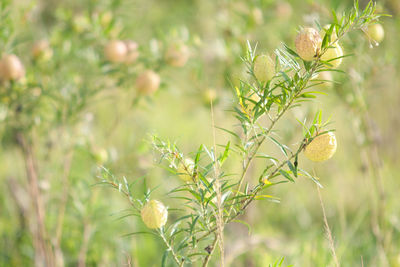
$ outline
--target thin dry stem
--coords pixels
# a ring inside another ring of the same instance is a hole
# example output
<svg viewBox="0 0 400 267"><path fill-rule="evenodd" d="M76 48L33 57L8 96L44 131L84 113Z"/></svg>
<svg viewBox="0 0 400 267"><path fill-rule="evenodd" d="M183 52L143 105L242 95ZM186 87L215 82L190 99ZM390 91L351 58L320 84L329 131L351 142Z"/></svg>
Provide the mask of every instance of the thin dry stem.
<svg viewBox="0 0 400 267"><path fill-rule="evenodd" d="M224 222L223 214L222 195L220 182L219 180L220 168L217 155L216 143L215 124L213 108L213 104L211 100L210 109L211 107L212 130L213 136L214 158L214 174L215 182L214 182L216 194L217 204L216 220L217 226L216 239L218 243L220 251L221 257L221 266L223 267L224 265Z"/></svg>
<svg viewBox="0 0 400 267"><path fill-rule="evenodd" d="M324 222L326 234L327 234L327 238L329 242L330 249L335 263L336 267L340 267L340 265L337 257L335 248L334 244L334 240L328 222L326 215L325 209L320 191L319 187L320 186L316 185L322 211L323 215Z"/></svg>
<svg viewBox="0 0 400 267"><path fill-rule="evenodd" d="M37 227L34 231L35 261L37 266L54 266L54 259L52 250L49 243L47 239L47 234L45 224L45 209L43 204L41 195L39 187L39 181L37 168L31 146L22 133L17 133L16 137L19 145L23 153L24 161L25 159L26 170L29 186L31 199L33 203L34 207L35 216L34 217L36 221L35 223Z"/></svg>

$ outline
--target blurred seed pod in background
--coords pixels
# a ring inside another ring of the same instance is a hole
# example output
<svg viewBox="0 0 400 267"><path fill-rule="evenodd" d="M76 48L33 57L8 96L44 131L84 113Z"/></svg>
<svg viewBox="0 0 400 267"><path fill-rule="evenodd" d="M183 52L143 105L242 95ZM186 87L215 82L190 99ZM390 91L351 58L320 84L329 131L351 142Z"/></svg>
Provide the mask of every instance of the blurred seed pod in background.
<svg viewBox="0 0 400 267"><path fill-rule="evenodd" d="M151 70L146 70L137 77L135 84L135 86L140 94L146 95L150 95L157 91L159 89L161 80L159 75L153 71Z"/></svg>
<svg viewBox="0 0 400 267"><path fill-rule="evenodd" d="M104 49L104 53L107 60L114 63L120 63L125 61L127 57L128 51L127 45L122 41L118 40L112 40L107 43Z"/></svg>
<svg viewBox="0 0 400 267"><path fill-rule="evenodd" d="M25 70L24 66L20 60L16 55L12 54L10 55L4 55L0 62L0 74L1 80L6 81L14 80L15 81L20 79L24 77L25 75Z"/></svg>
<svg viewBox="0 0 400 267"><path fill-rule="evenodd" d="M45 61L50 60L53 54L53 50L52 50L48 41L46 40L39 40L33 45L32 50L32 55L35 60L41 60Z"/></svg>
<svg viewBox="0 0 400 267"><path fill-rule="evenodd" d="M189 58L190 54L189 48L182 42L177 42L172 44L168 47L168 48L165 54L165 61L170 65L176 67L182 67L185 65Z"/></svg>
<svg viewBox="0 0 400 267"><path fill-rule="evenodd" d="M206 104L207 106L211 104L211 101L214 105L215 104L218 102L218 95L216 90L212 88L206 88L202 93L202 100L205 106Z"/></svg>
<svg viewBox="0 0 400 267"><path fill-rule="evenodd" d="M136 42L129 40L124 41L125 45L126 45L127 51L126 57L124 61L129 64L132 63L133 63L137 60L139 56L138 45Z"/></svg>

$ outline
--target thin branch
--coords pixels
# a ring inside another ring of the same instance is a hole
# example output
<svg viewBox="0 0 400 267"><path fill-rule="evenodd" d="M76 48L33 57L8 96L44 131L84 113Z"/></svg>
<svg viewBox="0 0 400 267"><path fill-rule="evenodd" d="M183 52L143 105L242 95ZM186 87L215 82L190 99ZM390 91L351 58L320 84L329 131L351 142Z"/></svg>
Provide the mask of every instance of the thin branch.
<svg viewBox="0 0 400 267"><path fill-rule="evenodd" d="M326 215L325 208L322 199L319 187L317 184L316 186L320 203L322 210L325 228L325 229L329 243L330 249L335 263L336 267L340 267L340 265L336 254L333 237L332 236L331 229L330 229Z"/></svg>

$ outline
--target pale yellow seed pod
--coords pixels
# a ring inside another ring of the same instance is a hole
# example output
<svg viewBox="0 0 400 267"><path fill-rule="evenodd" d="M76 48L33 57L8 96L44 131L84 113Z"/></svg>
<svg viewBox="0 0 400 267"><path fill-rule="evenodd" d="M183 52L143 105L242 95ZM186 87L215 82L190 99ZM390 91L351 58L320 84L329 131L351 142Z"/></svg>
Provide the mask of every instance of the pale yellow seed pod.
<svg viewBox="0 0 400 267"><path fill-rule="evenodd" d="M311 141L311 143L307 145L304 151L305 156L310 160L316 162L321 162L329 159L333 156L336 151L337 147L337 143L335 135L332 131L327 133L323 134L316 137Z"/></svg>
<svg viewBox="0 0 400 267"><path fill-rule="evenodd" d="M254 66L254 74L256 77L260 82L264 83L270 80L275 74L275 63L271 57L266 55L260 55L255 59Z"/></svg>
<svg viewBox="0 0 400 267"><path fill-rule="evenodd" d="M177 171L178 177L185 182L193 182L193 181L192 177L195 165L194 161L192 159L188 158L187 157L184 161L184 164L180 163L178 166Z"/></svg>
<svg viewBox="0 0 400 267"><path fill-rule="evenodd" d="M315 57L319 51L321 46L322 41L321 37L318 32L318 31L312 28L304 28L297 36L295 42L296 51L299 56L304 60L307 61L311 61L315 59Z"/></svg>
<svg viewBox="0 0 400 267"><path fill-rule="evenodd" d="M24 77L25 73L25 69L22 63L16 55L12 54L10 55L4 55L0 62L0 78L5 81L14 80L18 80Z"/></svg>
<svg viewBox="0 0 400 267"><path fill-rule="evenodd" d="M146 70L137 77L135 84L135 86L140 94L146 95L150 95L157 91L159 88L161 80L159 75L153 71L151 70Z"/></svg>
<svg viewBox="0 0 400 267"><path fill-rule="evenodd" d="M123 41L117 40L113 40L108 42L104 49L104 53L107 60L114 63L119 63L125 61L128 53L128 49L126 45Z"/></svg>
<svg viewBox="0 0 400 267"><path fill-rule="evenodd" d="M111 22L113 18L113 16L112 12L108 11L107 11L102 14L101 15L100 19L100 23L103 27L107 27Z"/></svg>
<svg viewBox="0 0 400 267"><path fill-rule="evenodd" d="M255 108L256 104L257 103L258 103L261 99L259 95L256 93L254 92L246 98L253 100L254 102L253 102L249 100L247 100L247 108L248 112L250 112ZM255 101L256 103L254 103Z"/></svg>
<svg viewBox="0 0 400 267"><path fill-rule="evenodd" d="M319 34L320 34L322 40L324 39L326 32L327 31L328 31L331 26L332 25L329 24L325 25L322 29ZM334 28L333 31L331 35L331 41L333 41L337 40L337 36L336 31Z"/></svg>
<svg viewBox="0 0 400 267"><path fill-rule="evenodd" d="M318 85L317 84L317 88L324 89L328 89L333 87L333 83L330 81L333 81L332 73L329 71L322 71L324 72L319 72L314 78L313 76L313 80L321 80L321 82L324 82Z"/></svg>
<svg viewBox="0 0 400 267"><path fill-rule="evenodd" d="M380 24L372 24L374 25L370 25L367 30L367 33L371 39L372 39L378 43L379 43L382 41L383 41L385 33L384 30L383 26Z"/></svg>
<svg viewBox="0 0 400 267"><path fill-rule="evenodd" d="M106 149L102 148L98 149L96 149L93 153L95 160L97 164L103 164L107 162L108 160L108 153Z"/></svg>
<svg viewBox="0 0 400 267"><path fill-rule="evenodd" d="M326 61L336 58L337 58L337 59L327 62L331 65L326 65L333 68L336 68L342 63L343 59L344 58L338 58L343 56L343 50L341 46L340 46L338 42L337 42L335 43L329 47L327 49L323 55L321 56L321 60Z"/></svg>
<svg viewBox="0 0 400 267"><path fill-rule="evenodd" d="M207 89L203 91L202 96L203 102L205 105L209 105L211 102L215 103L217 99L218 95L216 90L212 88L207 88Z"/></svg>
<svg viewBox="0 0 400 267"><path fill-rule="evenodd" d="M250 14L251 18L257 26L258 25L262 25L264 23L263 14L263 13L261 9L256 7L252 9Z"/></svg>
<svg viewBox="0 0 400 267"><path fill-rule="evenodd" d="M166 52L165 57L165 61L170 65L176 67L183 67L189 59L190 53L189 49L184 43L178 42L179 43L174 43L169 46Z"/></svg>
<svg viewBox="0 0 400 267"><path fill-rule="evenodd" d="M34 59L41 59L45 61L49 60L52 56L53 55L53 51L50 46L49 42L46 40L39 40L33 45L32 50L32 55Z"/></svg>
<svg viewBox="0 0 400 267"><path fill-rule="evenodd" d="M126 46L127 50L127 52L126 57L124 61L129 64L135 62L139 56L138 45L136 42L129 40L125 41L124 42Z"/></svg>
<svg viewBox="0 0 400 267"><path fill-rule="evenodd" d="M168 216L168 211L166 207L165 207L163 203L157 200L151 200L145 204L141 211L141 217L146 226L151 229L157 229L162 227L166 224Z"/></svg>

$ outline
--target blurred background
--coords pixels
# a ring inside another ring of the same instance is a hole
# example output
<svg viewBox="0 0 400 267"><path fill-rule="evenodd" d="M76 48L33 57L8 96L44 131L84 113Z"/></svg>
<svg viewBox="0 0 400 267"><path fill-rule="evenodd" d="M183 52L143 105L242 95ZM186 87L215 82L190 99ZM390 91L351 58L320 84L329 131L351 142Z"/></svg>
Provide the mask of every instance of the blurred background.
<svg viewBox="0 0 400 267"><path fill-rule="evenodd" d="M212 145L210 100L213 99L216 125L230 129L237 123L230 111L235 103L233 86L247 75L241 57L245 55L248 40L253 46L257 44L257 53L271 53L284 42L292 47L300 26L326 25L332 21L332 8L338 14L354 5L351 0L252 0L244 1L156 0L115 1L99 0L71 1L42 0L1 0L1 53L17 54L26 68L26 79L16 86L15 93L1 87L0 126L1 147L0 152L0 266L32 266L35 261L34 241L30 230L33 224L24 156L16 140L16 131L28 133L38 172L40 190L45 209L45 227L60 259L58 266L160 266L164 244L152 235L123 236L146 228L138 217L125 217L130 204L116 191L97 184L98 166L102 165L131 181L137 180L135 192L142 195L148 187L159 187L154 194L171 208L180 203L169 200L165 193L180 184L178 179L158 166L149 139L150 133L176 142L185 154L196 150L200 144ZM399 64L400 2L396 0L377 1L378 12L392 15L381 20L386 35L378 46L361 31L351 33L341 42L346 54L351 54L339 68L346 73L333 73L334 82L317 88L325 93L286 114L277 127L282 142L295 148L302 136L302 127L296 120L312 119L317 110L322 110L324 119L331 117L331 127L336 129L338 149L333 159L321 164L313 164L302 156L299 164L320 178L322 196L334 238L338 257L343 266L400 266L400 177L399 173L400 129L400 69ZM321 208L315 184L300 177L295 183L288 183L270 190L270 194L280 199L280 203L261 201L255 202L241 219L253 226L251 232L242 224L230 223L225 232L226 266L266 266L284 257L284 266L334 266L325 233ZM138 44L139 59L131 66L109 64L105 58L103 48L112 39L132 40ZM138 97L135 91L135 78L143 69L154 69L161 77L161 87L153 96ZM167 45L176 41L182 42L189 50L189 60L181 67L165 66L160 58ZM50 57L33 61L31 51L39 40L46 40L52 49ZM226 143L230 135L217 130L217 143ZM227 164L232 172L241 167L232 158ZM256 162L249 171L249 177L261 167L262 162ZM266 145L262 150L276 152L276 147ZM13 113L18 107L26 111L17 116ZM367 1L360 1L361 8Z"/></svg>

